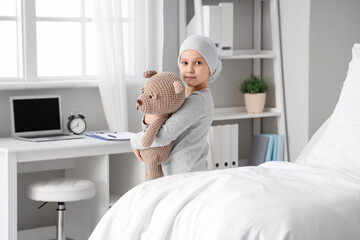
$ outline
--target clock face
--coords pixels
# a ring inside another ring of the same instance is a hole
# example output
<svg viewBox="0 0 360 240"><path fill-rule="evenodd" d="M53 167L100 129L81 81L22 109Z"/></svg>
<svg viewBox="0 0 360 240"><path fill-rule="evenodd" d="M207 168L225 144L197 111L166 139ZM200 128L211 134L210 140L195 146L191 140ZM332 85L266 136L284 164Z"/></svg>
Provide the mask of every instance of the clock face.
<svg viewBox="0 0 360 240"><path fill-rule="evenodd" d="M69 125L69 130L73 133L78 135L84 133L86 129L86 124L85 120L79 117L74 117L76 118L72 119Z"/></svg>

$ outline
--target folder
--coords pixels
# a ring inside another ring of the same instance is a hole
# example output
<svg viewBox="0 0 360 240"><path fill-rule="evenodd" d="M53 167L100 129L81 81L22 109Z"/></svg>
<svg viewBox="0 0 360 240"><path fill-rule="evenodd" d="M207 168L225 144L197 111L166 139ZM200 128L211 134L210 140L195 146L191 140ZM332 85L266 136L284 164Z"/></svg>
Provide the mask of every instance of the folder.
<svg viewBox="0 0 360 240"><path fill-rule="evenodd" d="M220 35L221 37L220 41L221 55L224 56L228 56L233 54L233 34L234 30L233 25L233 3L220 3L219 5L221 9L221 28L220 26L221 31Z"/></svg>
<svg viewBox="0 0 360 240"><path fill-rule="evenodd" d="M203 7L203 11L204 35L208 37L212 40L213 40L215 44L219 54L221 53L220 51L221 31L221 9L219 5L204 5Z"/></svg>
<svg viewBox="0 0 360 240"><path fill-rule="evenodd" d="M207 138L208 145L209 147L207 161L208 166L208 170L214 170L214 165L215 167L214 160L214 152L213 147L214 149L213 133L213 129L212 126L209 130Z"/></svg>
<svg viewBox="0 0 360 240"><path fill-rule="evenodd" d="M214 126L213 129L213 138L214 144L213 148L214 164L214 169L221 169L222 167L222 146L221 142L222 138L221 126Z"/></svg>
<svg viewBox="0 0 360 240"><path fill-rule="evenodd" d="M277 159L275 160L280 161L284 161L284 136L282 135L278 135L278 142L277 155Z"/></svg>
<svg viewBox="0 0 360 240"><path fill-rule="evenodd" d="M232 152L231 145L231 125L226 124L228 125L223 125L221 126L222 138L221 145L222 143L222 164L221 168L230 168L231 166L232 159L231 158L231 150Z"/></svg>
<svg viewBox="0 0 360 240"><path fill-rule="evenodd" d="M267 150L269 139L268 137L260 135L254 135L252 141L248 163L249 166L256 166L264 162Z"/></svg>
<svg viewBox="0 0 360 240"><path fill-rule="evenodd" d="M266 151L265 159L264 162L267 162L272 160L272 155L274 147L274 137L270 135L261 135L268 138L268 143Z"/></svg>
<svg viewBox="0 0 360 240"><path fill-rule="evenodd" d="M102 131L97 131L95 132L89 132L85 134L86 136L103 140L110 141L125 141L129 140L134 136L137 134L130 132L120 132Z"/></svg>
<svg viewBox="0 0 360 240"><path fill-rule="evenodd" d="M277 151L278 139L278 135L274 134L260 134L263 136L269 137L269 141L268 145L267 154L265 158L265 162L268 161L276 161L277 157Z"/></svg>
<svg viewBox="0 0 360 240"><path fill-rule="evenodd" d="M230 126L230 133L231 143L230 141L231 147L231 167L235 168L239 166L238 151L239 153L238 135L238 124L233 124L231 125Z"/></svg>
<svg viewBox="0 0 360 240"><path fill-rule="evenodd" d="M207 159L209 167L208 168L209 170L229 168L238 167L238 124L228 125L230 124L226 125L212 126L209 131L208 138L209 148L208 159Z"/></svg>
<svg viewBox="0 0 360 240"><path fill-rule="evenodd" d="M284 159L284 137L283 135L271 134L263 134L261 135L266 136L273 139L272 141L273 141L272 145L273 145L271 154L270 161L283 161ZM266 160L264 161L268 160L268 157L270 156L266 156Z"/></svg>

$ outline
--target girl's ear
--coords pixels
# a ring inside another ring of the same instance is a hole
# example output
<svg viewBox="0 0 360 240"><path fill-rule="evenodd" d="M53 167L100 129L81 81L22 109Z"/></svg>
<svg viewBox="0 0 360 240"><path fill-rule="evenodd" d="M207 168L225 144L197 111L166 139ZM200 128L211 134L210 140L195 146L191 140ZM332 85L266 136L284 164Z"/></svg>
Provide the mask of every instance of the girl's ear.
<svg viewBox="0 0 360 240"><path fill-rule="evenodd" d="M181 82L177 80L178 81L174 81L173 84L175 91L176 95L177 94L181 93L184 89L184 85L181 83L183 82Z"/></svg>

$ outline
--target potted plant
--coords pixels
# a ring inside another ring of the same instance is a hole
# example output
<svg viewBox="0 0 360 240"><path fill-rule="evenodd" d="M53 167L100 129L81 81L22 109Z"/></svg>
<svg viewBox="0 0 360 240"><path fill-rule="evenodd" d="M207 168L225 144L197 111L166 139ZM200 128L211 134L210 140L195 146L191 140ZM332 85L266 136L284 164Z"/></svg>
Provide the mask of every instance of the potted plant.
<svg viewBox="0 0 360 240"><path fill-rule="evenodd" d="M258 76L251 74L251 76L246 79L241 83L240 88L241 93L243 93L245 102L246 109L248 113L259 113L263 112L265 104L266 97L266 93L269 89L268 85L267 84L264 80L264 79Z"/></svg>

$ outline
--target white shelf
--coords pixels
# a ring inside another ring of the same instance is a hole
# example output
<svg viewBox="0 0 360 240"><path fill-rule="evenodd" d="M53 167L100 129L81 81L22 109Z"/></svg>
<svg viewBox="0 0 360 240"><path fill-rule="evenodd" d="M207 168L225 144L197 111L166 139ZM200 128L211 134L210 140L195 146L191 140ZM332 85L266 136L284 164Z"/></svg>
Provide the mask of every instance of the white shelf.
<svg viewBox="0 0 360 240"><path fill-rule="evenodd" d="M229 56L221 56L221 59L225 60L228 59L272 59L276 57L276 55L274 51L268 50L256 50L250 49L248 50L235 50L233 51L233 55Z"/></svg>
<svg viewBox="0 0 360 240"><path fill-rule="evenodd" d="M244 107L227 107L225 108L215 108L214 112L214 116L213 120L215 121L226 120L247 119L259 118L270 117L276 117L281 116L281 112L279 111L275 108L265 108L263 113L247 113L246 108Z"/></svg>

